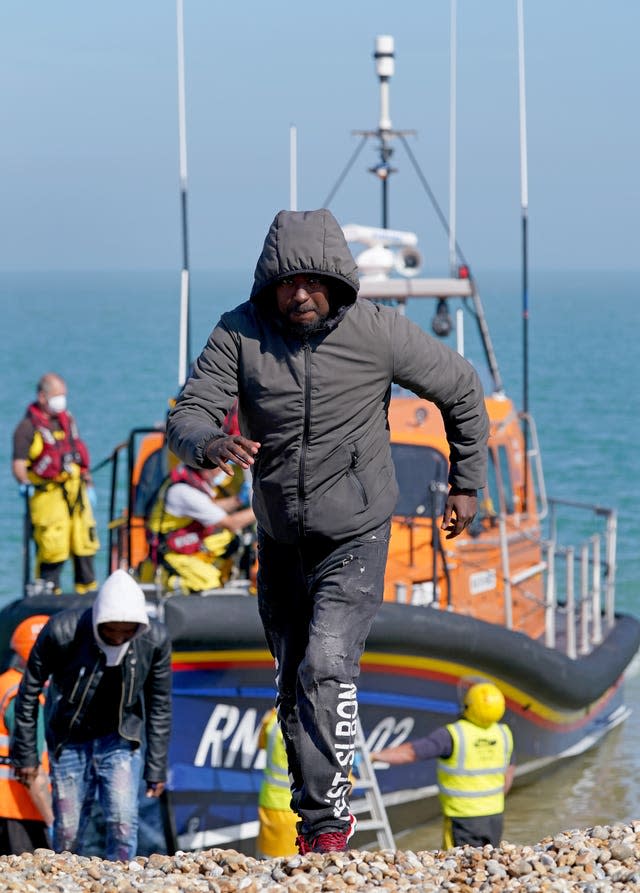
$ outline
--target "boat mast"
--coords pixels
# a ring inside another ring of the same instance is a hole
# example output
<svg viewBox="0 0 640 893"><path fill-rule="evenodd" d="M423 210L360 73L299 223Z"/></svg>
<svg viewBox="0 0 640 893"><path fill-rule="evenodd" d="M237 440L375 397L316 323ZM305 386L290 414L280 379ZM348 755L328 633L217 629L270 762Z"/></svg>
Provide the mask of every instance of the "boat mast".
<svg viewBox="0 0 640 893"><path fill-rule="evenodd" d="M525 513L528 507L529 487L528 458L528 423L529 401L529 332L528 279L528 173L527 150L526 109L523 0L517 0L518 54L519 86L520 161L521 185L522 270L522 340L523 362L523 427L524 447L523 451L524 475L524 493L523 506Z"/></svg>
<svg viewBox="0 0 640 893"><path fill-rule="evenodd" d="M187 156L186 133L185 97L184 48L183 0L176 0L177 24L178 97L179 125L179 163L182 247L182 261L180 296L178 379L178 383L180 387L186 382L190 361L190 308L189 297L190 293L187 220Z"/></svg>
<svg viewBox="0 0 640 893"><path fill-rule="evenodd" d="M495 394L503 395L502 381L478 290L461 249L457 242L455 233L439 204L406 138L415 134L415 130L392 130L389 112L389 80L394 72L394 41L392 36L385 35L376 37L374 57L376 61L376 71L380 80L380 122L377 130L357 130L352 133L361 137L361 141L323 203L323 207L328 207L369 138L377 138L379 142L380 162L368 170L382 181L382 228L388 229L388 177L397 171L389 165L389 161L393 152L391 141L395 138L400 140L417 176L427 195L437 217L447 234L450 244L450 262L453 266L452 277L459 280L461 274L457 269L457 259L465 269L465 278L469 280L474 311L482 345L490 372ZM455 14L452 22L455 27Z"/></svg>
<svg viewBox="0 0 640 893"><path fill-rule="evenodd" d="M450 77L449 164L449 264L450 276L455 277L457 273L456 226L457 186L457 44L457 5L456 0L451 0L450 7Z"/></svg>
<svg viewBox="0 0 640 893"><path fill-rule="evenodd" d="M393 130L390 117L389 104L389 81L394 72L394 37L389 35L376 36L374 57L380 84L380 116L378 129L374 131L360 130L352 131L356 135L362 136L362 140L323 205L327 208L365 143L370 137L378 139L379 162L368 170L378 177L381 183L381 225L385 230L389 225L388 188L388 178L397 170L391 167L390 160L394 150L391 144L394 138L404 139L407 135L415 135L415 130Z"/></svg>
<svg viewBox="0 0 640 893"><path fill-rule="evenodd" d="M456 230L457 194L457 0L451 0L450 5L450 102L449 125L449 275L453 277L457 276ZM456 349L460 355L464 357L464 312L461 306L456 309Z"/></svg>
<svg viewBox="0 0 640 893"><path fill-rule="evenodd" d="M291 211L298 211L297 169L297 126L292 124L290 127L290 198L289 207Z"/></svg>
<svg viewBox="0 0 640 893"><path fill-rule="evenodd" d="M393 170L389 164L393 151L391 144L392 128L389 107L389 81L394 72L394 40L392 36L384 35L376 37L374 57L376 61L376 72L378 76L380 85L380 114L378 131L379 143L380 162L372 171L380 178L382 191L381 200L381 226L386 229L388 225L388 179Z"/></svg>

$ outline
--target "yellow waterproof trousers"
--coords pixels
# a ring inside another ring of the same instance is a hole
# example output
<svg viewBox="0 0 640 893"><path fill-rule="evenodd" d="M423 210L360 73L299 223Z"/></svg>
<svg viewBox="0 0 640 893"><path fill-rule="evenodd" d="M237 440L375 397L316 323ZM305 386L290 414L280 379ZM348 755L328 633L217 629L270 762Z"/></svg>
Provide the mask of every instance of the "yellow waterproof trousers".
<svg viewBox="0 0 640 893"><path fill-rule="evenodd" d="M293 855L298 852L296 842L298 816L289 809L285 810L272 809L258 806L259 822L259 832L256 843L256 853L258 857L267 858L273 858Z"/></svg>
<svg viewBox="0 0 640 893"><path fill-rule="evenodd" d="M228 579L233 559L226 557L227 550L235 537L230 531L224 530L207 537L204 541L207 551L186 555L175 552L168 552L163 555L163 564L157 570L149 559L143 561L139 573L141 583L158 582L156 574L159 571L161 585L167 590L181 592L187 594L220 588Z"/></svg>
<svg viewBox="0 0 640 893"><path fill-rule="evenodd" d="M30 512L33 529L33 537L37 547L37 562L52 564L64 562L72 555L81 557L94 555L99 547L96 524L86 490L86 485L78 478L72 478L62 483L48 484L41 489L36 489L30 500Z"/></svg>

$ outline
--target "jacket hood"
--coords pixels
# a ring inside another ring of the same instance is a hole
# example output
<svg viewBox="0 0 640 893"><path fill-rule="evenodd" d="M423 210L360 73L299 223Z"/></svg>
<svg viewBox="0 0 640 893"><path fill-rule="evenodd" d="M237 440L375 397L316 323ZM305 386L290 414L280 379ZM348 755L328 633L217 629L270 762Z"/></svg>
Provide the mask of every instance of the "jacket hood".
<svg viewBox="0 0 640 893"><path fill-rule="evenodd" d="M338 288L331 289L331 295L337 305L348 305L355 302L359 287L357 267L340 226L330 211L326 209L308 211L280 211L274 219L267 234L261 254L256 266L253 286L250 297L251 301L260 303L267 290L279 280L288 276L303 273L316 273L335 281Z"/></svg>
<svg viewBox="0 0 640 893"><path fill-rule="evenodd" d="M138 629L134 637L139 637L149 628L150 624L146 610L144 592L125 570L117 570L108 577L99 590L92 607L92 624L96 642L107 658L107 666L115 666L119 664L130 646L131 640L119 646L112 646L103 641L98 632L99 623L116 622L138 623Z"/></svg>

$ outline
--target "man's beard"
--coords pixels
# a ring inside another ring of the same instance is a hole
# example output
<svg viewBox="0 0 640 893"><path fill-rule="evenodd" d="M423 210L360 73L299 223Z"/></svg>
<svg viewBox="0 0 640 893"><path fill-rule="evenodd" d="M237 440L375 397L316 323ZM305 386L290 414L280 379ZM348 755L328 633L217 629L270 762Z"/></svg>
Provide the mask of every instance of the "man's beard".
<svg viewBox="0 0 640 893"><path fill-rule="evenodd" d="M328 317L318 317L314 320L307 323L295 323L285 317L285 324L287 329L292 333L296 335L301 336L312 334L326 327Z"/></svg>

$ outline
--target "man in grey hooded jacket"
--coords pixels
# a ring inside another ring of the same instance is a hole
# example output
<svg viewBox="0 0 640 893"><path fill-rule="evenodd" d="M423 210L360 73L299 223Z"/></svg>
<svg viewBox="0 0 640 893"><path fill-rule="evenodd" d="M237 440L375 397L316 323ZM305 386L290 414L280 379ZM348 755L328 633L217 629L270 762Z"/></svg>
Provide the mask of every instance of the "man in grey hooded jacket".
<svg viewBox="0 0 640 893"><path fill-rule="evenodd" d="M358 270L339 225L328 210L278 213L270 228L256 270L250 301L221 316L168 418L170 448L189 466L231 469L229 462L253 471L253 506L258 522L258 605L268 643L277 663L278 714L285 740L292 783L292 807L300 816L298 844L301 853L345 850L355 824L349 809L349 771L353 761L359 663L369 629L382 598L391 516L399 495L390 450L387 411L393 382L435 403L442 413L450 447L450 489L441 523L449 538L460 534L475 516L477 489L485 485L488 422L480 380L470 364L393 309L358 299ZM224 418L237 396L240 435L228 436L223 429Z"/></svg>

